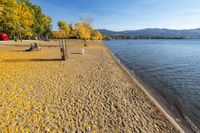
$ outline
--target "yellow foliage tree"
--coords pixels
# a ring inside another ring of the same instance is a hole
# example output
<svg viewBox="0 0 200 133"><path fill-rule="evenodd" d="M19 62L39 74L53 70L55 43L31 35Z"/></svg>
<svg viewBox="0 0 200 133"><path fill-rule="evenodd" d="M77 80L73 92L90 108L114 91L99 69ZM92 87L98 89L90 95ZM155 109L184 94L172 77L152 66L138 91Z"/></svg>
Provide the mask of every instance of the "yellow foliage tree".
<svg viewBox="0 0 200 133"><path fill-rule="evenodd" d="M25 37L29 37L30 38L33 34L32 30L29 28L25 28L27 29L22 29L21 32L22 36Z"/></svg>
<svg viewBox="0 0 200 133"><path fill-rule="evenodd" d="M52 32L52 36L54 39L58 39L59 37L58 32Z"/></svg>
<svg viewBox="0 0 200 133"><path fill-rule="evenodd" d="M14 14L15 8L17 4L15 0L0 0L0 25L1 23L0 28L0 30L3 31L9 31L11 33L13 32L15 25L15 12Z"/></svg>
<svg viewBox="0 0 200 133"><path fill-rule="evenodd" d="M65 22L64 21L60 21L59 20L58 25L60 31L60 35L61 34L64 36L61 38L69 38L71 30L71 26Z"/></svg>
<svg viewBox="0 0 200 133"><path fill-rule="evenodd" d="M65 31L56 31L58 32L54 32L52 33L53 37L53 38L57 39L61 39L66 38L66 34Z"/></svg>
<svg viewBox="0 0 200 133"><path fill-rule="evenodd" d="M19 35L21 39L23 37L21 36L29 37L34 35L35 36L47 36L51 35L51 18L43 14L41 9L39 6L35 5L34 5L28 0L0 0L0 31L12 35Z"/></svg>
<svg viewBox="0 0 200 133"><path fill-rule="evenodd" d="M17 4L15 6L15 20L16 20L15 22L16 30L19 34L21 41L22 39L22 32L27 31L29 31L29 36L31 31L29 30L28 30L33 24L33 19L32 12L33 12L28 6L25 2L17 2Z"/></svg>
<svg viewBox="0 0 200 133"><path fill-rule="evenodd" d="M102 40L103 36L98 30L92 30L91 35L91 39L94 40Z"/></svg>
<svg viewBox="0 0 200 133"><path fill-rule="evenodd" d="M82 22L75 24L76 29L81 39L87 40L90 39L91 35L92 28L87 24L86 24Z"/></svg>

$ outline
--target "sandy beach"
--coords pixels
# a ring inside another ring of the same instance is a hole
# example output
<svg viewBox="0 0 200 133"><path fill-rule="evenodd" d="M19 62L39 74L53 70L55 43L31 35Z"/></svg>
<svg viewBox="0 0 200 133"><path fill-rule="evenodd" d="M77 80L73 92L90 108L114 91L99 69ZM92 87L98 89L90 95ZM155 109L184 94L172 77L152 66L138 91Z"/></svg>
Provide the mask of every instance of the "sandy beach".
<svg viewBox="0 0 200 133"><path fill-rule="evenodd" d="M100 42L90 42L89 46L85 47L85 55L80 54L83 44L79 41L68 41L69 51L69 59L66 61L60 61L60 54L59 47L53 47L59 43L55 42L42 42L42 51L24 52L24 49L28 48L30 43L28 40L21 44L9 45L15 42L0 43L0 48L0 131L23 132L71 132L105 133L122 132L129 133L133 132L138 133L174 133L179 132L164 115L151 101L141 89L122 69L113 58L106 47Z"/></svg>

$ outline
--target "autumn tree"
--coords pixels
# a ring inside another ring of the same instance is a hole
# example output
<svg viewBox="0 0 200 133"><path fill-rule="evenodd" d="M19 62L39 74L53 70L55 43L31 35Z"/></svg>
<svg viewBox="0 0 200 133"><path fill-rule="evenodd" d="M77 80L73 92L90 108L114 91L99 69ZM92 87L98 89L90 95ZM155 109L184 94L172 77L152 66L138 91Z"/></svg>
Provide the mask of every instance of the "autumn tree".
<svg viewBox="0 0 200 133"><path fill-rule="evenodd" d="M0 27L1 31L5 32L6 33L14 35L17 34L22 38L22 33L24 33L29 36L30 35L31 37L32 33L29 27L33 24L32 17L32 13L31 9L27 6L26 2L19 1L13 0L0 0L1 5L0 25L1 23Z"/></svg>
<svg viewBox="0 0 200 133"><path fill-rule="evenodd" d="M90 39L91 35L91 28L88 24L80 22L81 23L78 23L74 26L76 26L76 29L79 35L80 39L83 39L84 41L84 46L87 46L87 40Z"/></svg>
<svg viewBox="0 0 200 133"><path fill-rule="evenodd" d="M91 39L94 40L102 40L103 37L101 33L97 30L92 30L91 35Z"/></svg>
<svg viewBox="0 0 200 133"><path fill-rule="evenodd" d="M0 0L0 31L1 31L8 34L13 34L15 30L16 16L15 12L14 12L16 8L17 4L15 0Z"/></svg>
<svg viewBox="0 0 200 133"><path fill-rule="evenodd" d="M44 29L42 34L40 34L46 37L47 40L48 38L49 37L50 37L52 33L51 29L52 31L52 24L51 26L52 18L48 16L45 16L43 19L43 25Z"/></svg>
<svg viewBox="0 0 200 133"><path fill-rule="evenodd" d="M21 33L26 33L26 35L32 36L31 29L30 31L32 24L33 26L33 16L32 12L33 12L26 3L27 2L17 2L15 13L16 14L15 17L16 21L15 26L16 31L19 35L21 42L22 40L22 36L23 36L25 35Z"/></svg>
<svg viewBox="0 0 200 133"><path fill-rule="evenodd" d="M85 47L87 45L86 42L86 41L90 39L91 35L92 28L87 24L85 23L82 22L75 24L76 29L79 35L80 39L82 39L85 41L85 45L84 43Z"/></svg>
<svg viewBox="0 0 200 133"><path fill-rule="evenodd" d="M22 40L22 37L41 36L46 36L50 34L51 32L51 18L43 14L41 9L40 7L36 5L32 5L32 3L27 0L0 0L0 31L11 35L18 35Z"/></svg>
<svg viewBox="0 0 200 133"><path fill-rule="evenodd" d="M55 31L57 32L52 32L53 38L57 39L61 39L65 38L66 34L64 31Z"/></svg>
<svg viewBox="0 0 200 133"><path fill-rule="evenodd" d="M67 23L63 21L59 21L58 23L58 27L60 31L60 32L64 33L63 36L63 38L69 38L70 32L71 32L71 28L72 28L70 24L67 24Z"/></svg>
<svg viewBox="0 0 200 133"><path fill-rule="evenodd" d="M72 29L70 33L70 38L73 39L80 39L80 37L78 31L76 29Z"/></svg>
<svg viewBox="0 0 200 133"><path fill-rule="evenodd" d="M37 5L32 5L32 7L30 7L34 10L33 14L34 18L33 17L34 24L33 22L32 28L34 32L34 36L40 38L41 36L45 36L47 39L49 35L50 37L51 31L51 27L52 29L51 22L52 21L51 17L49 17L44 14L43 13L41 8Z"/></svg>

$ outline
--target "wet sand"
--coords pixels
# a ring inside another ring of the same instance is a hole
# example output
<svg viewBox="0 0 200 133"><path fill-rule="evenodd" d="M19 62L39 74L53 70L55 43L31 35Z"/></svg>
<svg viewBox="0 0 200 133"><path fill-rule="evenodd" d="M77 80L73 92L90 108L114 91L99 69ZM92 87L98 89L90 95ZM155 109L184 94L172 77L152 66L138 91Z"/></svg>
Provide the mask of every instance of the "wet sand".
<svg viewBox="0 0 200 133"><path fill-rule="evenodd" d="M85 55L80 54L83 45L78 41L70 41L69 46L69 59L66 61L60 61L60 55L59 48L53 46L57 44L56 42L42 42L43 47L41 51L29 52L22 51L29 46L30 42L25 42L21 47L19 44L6 46L0 44L0 121L1 131L21 132L25 131L29 132L54 132L114 132L132 132L153 133L157 132L168 133L174 133L179 132L160 110L156 107L142 90L140 86L129 77L115 61L105 46L99 42L95 43L93 42L85 48ZM12 41L7 44L13 44Z"/></svg>

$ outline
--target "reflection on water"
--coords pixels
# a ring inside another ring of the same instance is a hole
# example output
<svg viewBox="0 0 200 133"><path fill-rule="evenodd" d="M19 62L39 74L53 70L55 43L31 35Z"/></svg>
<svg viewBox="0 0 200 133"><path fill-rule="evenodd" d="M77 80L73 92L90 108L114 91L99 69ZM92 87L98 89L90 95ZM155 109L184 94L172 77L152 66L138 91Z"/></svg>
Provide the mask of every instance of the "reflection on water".
<svg viewBox="0 0 200 133"><path fill-rule="evenodd" d="M147 83L154 88L170 103L176 106L180 110L183 115L188 117L196 126L198 128L200 128L200 40L115 40L111 41L104 41L107 45L117 57L121 59L128 68L133 69L135 73L139 76Z"/></svg>

